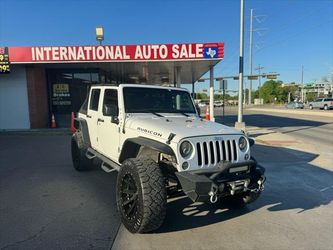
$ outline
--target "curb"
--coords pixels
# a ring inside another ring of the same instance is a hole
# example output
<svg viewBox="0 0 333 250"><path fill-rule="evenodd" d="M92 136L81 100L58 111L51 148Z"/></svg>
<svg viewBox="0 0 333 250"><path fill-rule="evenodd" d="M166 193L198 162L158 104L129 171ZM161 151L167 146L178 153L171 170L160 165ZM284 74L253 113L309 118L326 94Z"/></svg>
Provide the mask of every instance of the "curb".
<svg viewBox="0 0 333 250"><path fill-rule="evenodd" d="M281 110L277 109L261 108L248 108L248 110L255 111L262 111L278 113L287 114L292 114L307 115L320 116L324 117L328 117L333 118L333 112L327 111L329 112L320 112L312 111L294 110Z"/></svg>

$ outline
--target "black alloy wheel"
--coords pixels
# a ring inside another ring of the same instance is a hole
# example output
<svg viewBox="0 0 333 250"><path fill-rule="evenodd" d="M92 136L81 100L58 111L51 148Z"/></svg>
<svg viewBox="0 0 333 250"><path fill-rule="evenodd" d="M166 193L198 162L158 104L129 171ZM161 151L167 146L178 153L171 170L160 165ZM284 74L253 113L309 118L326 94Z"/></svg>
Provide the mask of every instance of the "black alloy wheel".
<svg viewBox="0 0 333 250"><path fill-rule="evenodd" d="M142 233L154 231L162 225L166 214L166 202L167 200L165 184L165 179L158 164L151 159L145 159L131 158L124 161L121 166L117 178L117 188L116 192L117 196L117 204L122 222L127 229L132 233Z"/></svg>

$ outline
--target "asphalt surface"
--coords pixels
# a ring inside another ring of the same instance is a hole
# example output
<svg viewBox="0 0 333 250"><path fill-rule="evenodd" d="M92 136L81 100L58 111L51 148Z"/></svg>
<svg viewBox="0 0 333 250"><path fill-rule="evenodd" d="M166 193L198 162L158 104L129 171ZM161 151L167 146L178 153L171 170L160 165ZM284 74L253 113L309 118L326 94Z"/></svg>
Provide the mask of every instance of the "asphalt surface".
<svg viewBox="0 0 333 250"><path fill-rule="evenodd" d="M253 111L250 109L244 109L244 115L243 119L247 126L252 126L269 129L280 132L284 134L288 134L307 143L314 143L325 150L325 148L331 150L333 145L333 118L327 117L315 117L310 114L308 115L298 115L293 114L293 110L286 110L285 114L277 113L271 113L263 111ZM215 110L216 117L216 121L233 127L237 119L237 108L235 107L227 106L225 110L225 117L223 117L223 113L221 108ZM329 111L315 110L320 113L333 113L333 110Z"/></svg>
<svg viewBox="0 0 333 250"><path fill-rule="evenodd" d="M115 202L115 173L107 174L98 168L88 172L76 172L72 166L70 154L70 137L66 135L0 135L0 249L170 249L333 249L333 166L320 167L312 163L318 154L281 146L255 145L251 152L266 169L267 183L264 191L259 200L245 208L240 209L230 208L220 204L212 204L192 203L186 196L168 200L167 217L163 226L156 233L136 235L130 234L120 223ZM245 111L245 120L248 125L286 132L292 136L296 136L310 144L317 143L318 147L326 147L329 152L333 152L330 142L332 135L332 121L328 118L295 117L291 114L283 116L249 111ZM235 108L229 108L226 117L218 117L219 121L233 125L236 119ZM320 132L326 132L327 136L322 136Z"/></svg>
<svg viewBox="0 0 333 250"><path fill-rule="evenodd" d="M70 152L70 136L54 135L50 136L36 135L24 135L20 136L10 135L0 135L0 249L109 249L116 235L120 222L115 203L114 185L116 178L116 174L106 174L99 169L87 172L76 172L72 166Z"/></svg>

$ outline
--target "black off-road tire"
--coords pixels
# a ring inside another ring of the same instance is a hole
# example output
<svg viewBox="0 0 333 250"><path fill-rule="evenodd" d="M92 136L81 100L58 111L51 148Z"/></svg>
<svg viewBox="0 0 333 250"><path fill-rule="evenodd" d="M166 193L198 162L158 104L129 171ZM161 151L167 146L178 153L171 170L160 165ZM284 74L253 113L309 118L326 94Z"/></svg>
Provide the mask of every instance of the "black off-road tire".
<svg viewBox="0 0 333 250"><path fill-rule="evenodd" d="M120 213L122 222L129 231L133 233L140 233L149 232L158 229L162 224L165 218L167 198L165 183L165 179L159 166L156 162L150 159L145 159L131 158L123 162L117 177L117 201L118 209Z"/></svg>
<svg viewBox="0 0 333 250"><path fill-rule="evenodd" d="M71 143L71 148L72 160L74 168L78 171L86 171L91 169L93 165L93 164L92 160L87 158L86 155L87 150L89 146L85 144L83 140L82 135L80 131L76 131L72 136Z"/></svg>
<svg viewBox="0 0 333 250"><path fill-rule="evenodd" d="M261 192L252 192L249 191L242 193L228 196L221 199L221 202L227 205L229 205L233 207L243 207L257 200L261 194Z"/></svg>

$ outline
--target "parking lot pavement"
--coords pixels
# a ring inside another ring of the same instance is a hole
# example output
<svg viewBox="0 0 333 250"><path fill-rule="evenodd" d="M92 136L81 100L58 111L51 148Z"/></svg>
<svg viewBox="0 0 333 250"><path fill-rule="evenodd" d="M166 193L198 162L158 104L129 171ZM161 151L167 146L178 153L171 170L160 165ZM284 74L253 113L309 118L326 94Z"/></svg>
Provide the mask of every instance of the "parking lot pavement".
<svg viewBox="0 0 333 250"><path fill-rule="evenodd" d="M259 144L254 146L253 154L266 169L267 182L265 190L259 200L245 208L238 209L230 208L218 203L214 204L192 203L187 197L179 197L168 201L167 216L164 224L157 232L146 234L130 234L120 223L115 204L115 174L107 174L98 169L82 173L77 172L72 168L69 136L52 135L54 136L32 135L16 136L0 135L0 249L109 249L196 249L333 249L333 174L332 169L319 167L312 162L319 155L290 148L280 145Z"/></svg>
<svg viewBox="0 0 333 250"><path fill-rule="evenodd" d="M308 163L314 159L317 155L284 148L278 148L265 145L256 145L254 149L254 155L266 169L267 182L265 190L259 200L243 209L232 209L217 203L213 204L192 203L189 199L185 197L169 201L166 220L163 226L158 232L151 234L130 234L122 225L113 245L113 250L124 249L253 249L333 249L333 172Z"/></svg>
<svg viewBox="0 0 333 250"><path fill-rule="evenodd" d="M49 136L37 135L24 135L20 136L8 135L0 135L0 249L108 249L111 245L119 227L119 219L116 208L114 186L116 174L106 174L99 170L79 173L73 169L70 154L70 137L58 135Z"/></svg>

